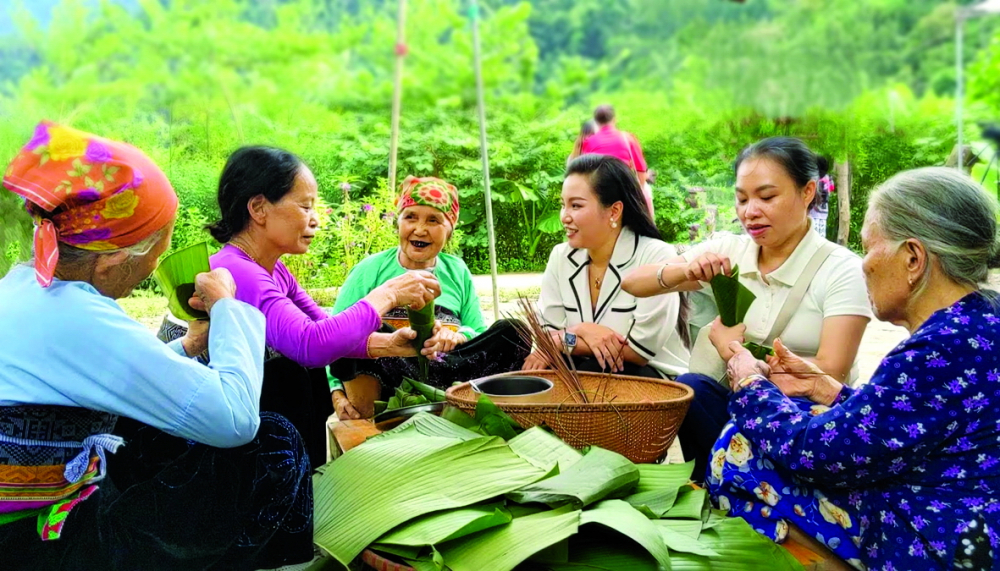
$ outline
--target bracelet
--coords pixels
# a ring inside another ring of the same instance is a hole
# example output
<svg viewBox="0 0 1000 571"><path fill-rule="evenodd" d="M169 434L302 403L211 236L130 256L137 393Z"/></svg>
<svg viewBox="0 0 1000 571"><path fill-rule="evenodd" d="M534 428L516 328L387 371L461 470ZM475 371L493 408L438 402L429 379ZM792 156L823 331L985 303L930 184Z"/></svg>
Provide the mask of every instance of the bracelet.
<svg viewBox="0 0 1000 571"><path fill-rule="evenodd" d="M366 340L366 358L369 359L373 359L371 352L370 345L375 332L374 332L368 336Z"/></svg>
<svg viewBox="0 0 1000 571"><path fill-rule="evenodd" d="M659 286L663 289L670 289L663 281L662 275L663 271L667 266L669 264L663 264L658 270L656 275Z"/></svg>
<svg viewBox="0 0 1000 571"><path fill-rule="evenodd" d="M737 383L737 388L743 388L755 382L760 381L767 381L768 379L764 376L760 374L756 373L748 376L743 379Z"/></svg>

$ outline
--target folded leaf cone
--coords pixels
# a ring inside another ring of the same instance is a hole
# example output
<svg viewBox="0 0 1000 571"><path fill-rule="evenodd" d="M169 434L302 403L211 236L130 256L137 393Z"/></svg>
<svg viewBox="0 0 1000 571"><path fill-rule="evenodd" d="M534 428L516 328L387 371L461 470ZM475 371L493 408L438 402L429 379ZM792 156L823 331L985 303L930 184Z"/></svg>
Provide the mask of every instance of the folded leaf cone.
<svg viewBox="0 0 1000 571"><path fill-rule="evenodd" d="M168 300L168 309L173 316L181 320L190 321L207 318L208 314L203 311L196 310L189 305L188 301L194 292L196 275L210 271L208 242L202 242L174 252L162 260L154 272L154 277Z"/></svg>

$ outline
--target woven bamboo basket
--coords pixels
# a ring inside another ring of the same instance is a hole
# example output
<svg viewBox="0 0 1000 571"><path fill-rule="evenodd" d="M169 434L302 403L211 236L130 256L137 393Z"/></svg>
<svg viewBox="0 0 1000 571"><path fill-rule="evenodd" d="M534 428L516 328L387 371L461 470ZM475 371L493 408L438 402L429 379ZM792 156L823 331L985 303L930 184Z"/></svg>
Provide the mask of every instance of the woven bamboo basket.
<svg viewBox="0 0 1000 571"><path fill-rule="evenodd" d="M527 374L549 379L555 384L544 403L500 403L496 405L525 428L543 424L552 429L562 440L577 448L594 445L616 452L637 463L654 463L663 459L674 439L693 398L691 387L671 381L630 376L580 372L578 376L590 403L582 403L571 394L569 388L558 379L552 370L512 372L497 376ZM448 403L472 415L479 396L468 382L451 387L446 391Z"/></svg>

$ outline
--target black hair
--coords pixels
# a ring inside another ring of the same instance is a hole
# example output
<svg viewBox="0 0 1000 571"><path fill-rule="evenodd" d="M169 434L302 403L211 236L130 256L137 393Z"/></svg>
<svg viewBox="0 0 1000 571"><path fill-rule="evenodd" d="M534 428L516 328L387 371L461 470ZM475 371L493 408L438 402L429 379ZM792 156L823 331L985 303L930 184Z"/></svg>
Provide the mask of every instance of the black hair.
<svg viewBox="0 0 1000 571"><path fill-rule="evenodd" d="M206 227L212 236L221 243L226 243L235 235L243 231L248 225L250 218L247 206L251 199L262 194L269 202L274 203L282 199L293 188L295 179L303 165L301 159L295 155L282 149L264 146L250 146L239 148L229 157L220 177L217 199L222 219Z"/></svg>
<svg viewBox="0 0 1000 571"><path fill-rule="evenodd" d="M589 177L590 185L598 199L604 207L609 207L619 200L623 205L621 224L636 234L653 239L662 240L661 234L653 222L637 178L630 168L618 158L606 155L585 154L571 161L567 167L566 177L577 174ZM676 330L685 347L691 348L691 340L688 325L689 304L686 294L680 293L680 306Z"/></svg>
<svg viewBox="0 0 1000 571"><path fill-rule="evenodd" d="M738 173L739 167L745 160L763 158L769 159L781 165L799 189L803 189L811 180L817 181L828 174L829 166L829 161L825 158L816 154L801 139L790 137L770 137L749 145L741 150L734 164L734 173ZM816 205L821 189L817 183L817 191L810 208ZM822 189L824 196L819 199L825 202L825 189Z"/></svg>
<svg viewBox="0 0 1000 571"><path fill-rule="evenodd" d="M604 104L597 107L594 112L594 119L598 125L605 125L611 122L615 117L615 112L613 107L608 104Z"/></svg>
<svg viewBox="0 0 1000 571"><path fill-rule="evenodd" d="M567 167L566 177L575 174L586 175L589 179L591 187L601 203L606 208L620 201L623 205L621 223L637 235L658 239L662 239L659 231L652 220L636 176L626 164L618 158L607 155L585 154L571 161Z"/></svg>

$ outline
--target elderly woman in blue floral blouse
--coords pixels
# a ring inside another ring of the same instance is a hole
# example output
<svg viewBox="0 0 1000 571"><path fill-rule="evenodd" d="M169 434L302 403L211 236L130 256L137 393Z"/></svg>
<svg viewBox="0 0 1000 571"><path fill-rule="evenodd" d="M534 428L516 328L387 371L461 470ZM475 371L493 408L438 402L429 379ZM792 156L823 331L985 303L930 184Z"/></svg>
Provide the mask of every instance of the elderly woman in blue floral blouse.
<svg viewBox="0 0 1000 571"><path fill-rule="evenodd" d="M909 570L1000 569L1000 354L1000 311L996 293L978 288L998 261L997 206L969 177L950 169L928 168L901 173L883 184L872 197L862 233L865 276L876 317L906 327L912 335L888 354L868 384L851 390L775 342L776 355L767 363L759 362L742 348L728 366L735 390L729 404L731 419L714 449L706 480L717 506L749 521L759 532L781 543L793 523L858 569Z"/></svg>

